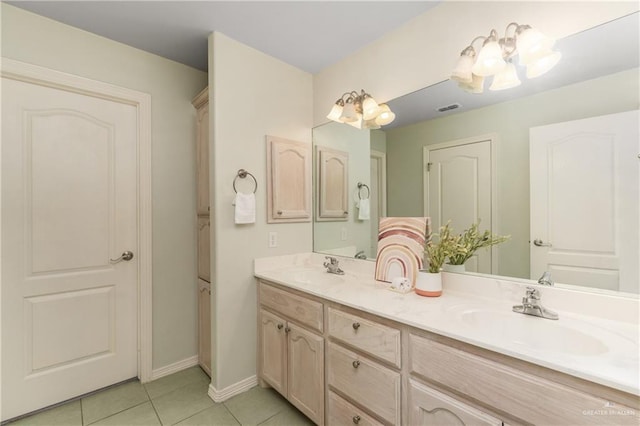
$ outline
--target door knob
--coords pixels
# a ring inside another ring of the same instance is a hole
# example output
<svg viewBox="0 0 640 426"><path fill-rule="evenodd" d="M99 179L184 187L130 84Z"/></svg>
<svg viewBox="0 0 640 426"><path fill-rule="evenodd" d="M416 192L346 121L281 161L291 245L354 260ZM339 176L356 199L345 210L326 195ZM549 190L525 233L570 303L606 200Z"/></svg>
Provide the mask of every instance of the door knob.
<svg viewBox="0 0 640 426"><path fill-rule="evenodd" d="M116 264L114 263L118 263L121 261L130 261L134 256L133 252L129 251L126 251L122 253L122 254L119 258L115 259L110 259L110 262Z"/></svg>
<svg viewBox="0 0 640 426"><path fill-rule="evenodd" d="M539 239L535 239L533 242L534 245L538 247L551 247L551 244L549 243L545 243L541 240Z"/></svg>

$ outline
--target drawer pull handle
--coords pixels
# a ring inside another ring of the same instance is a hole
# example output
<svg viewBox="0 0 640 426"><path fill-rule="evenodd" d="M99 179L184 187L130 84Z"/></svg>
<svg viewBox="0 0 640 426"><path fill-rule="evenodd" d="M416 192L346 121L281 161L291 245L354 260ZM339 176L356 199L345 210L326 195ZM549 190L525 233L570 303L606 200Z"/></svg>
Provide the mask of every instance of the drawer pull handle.
<svg viewBox="0 0 640 426"><path fill-rule="evenodd" d="M360 365L360 361L358 360L356 360L352 362L353 367L357 369Z"/></svg>
<svg viewBox="0 0 640 426"><path fill-rule="evenodd" d="M361 420L360 416L356 415L355 417L354 415L352 419L354 424L359 424L360 420Z"/></svg>
<svg viewBox="0 0 640 426"><path fill-rule="evenodd" d="M283 327L283 323L282 325L281 323L277 325L278 330L281 330Z"/></svg>
<svg viewBox="0 0 640 426"><path fill-rule="evenodd" d="M352 325L352 326L354 330L358 330L360 326L360 323L358 322L354 322Z"/></svg>
<svg viewBox="0 0 640 426"><path fill-rule="evenodd" d="M286 326L288 327L285 327L285 332L288 333L291 331L290 327Z"/></svg>

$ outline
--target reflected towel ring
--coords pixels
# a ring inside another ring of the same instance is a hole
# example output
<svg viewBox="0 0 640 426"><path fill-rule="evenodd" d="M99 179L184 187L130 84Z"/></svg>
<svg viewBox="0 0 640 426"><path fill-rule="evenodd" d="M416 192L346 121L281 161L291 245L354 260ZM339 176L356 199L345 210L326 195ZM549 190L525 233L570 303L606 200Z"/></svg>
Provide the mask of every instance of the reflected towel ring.
<svg viewBox="0 0 640 426"><path fill-rule="evenodd" d="M237 193L236 184L237 179L239 178L243 179L247 177L247 175L251 176L254 182L254 189L253 193L255 194L257 190L257 181L254 175L244 169L239 169L237 174L233 181L233 188L235 193Z"/></svg>
<svg viewBox="0 0 640 426"><path fill-rule="evenodd" d="M368 199L370 198L370 190L368 186L367 185L360 182L359 181L357 185L358 189L358 195L359 199L363 199L362 197L361 196L361 190L363 187L367 189L367 194L365 198L364 199Z"/></svg>

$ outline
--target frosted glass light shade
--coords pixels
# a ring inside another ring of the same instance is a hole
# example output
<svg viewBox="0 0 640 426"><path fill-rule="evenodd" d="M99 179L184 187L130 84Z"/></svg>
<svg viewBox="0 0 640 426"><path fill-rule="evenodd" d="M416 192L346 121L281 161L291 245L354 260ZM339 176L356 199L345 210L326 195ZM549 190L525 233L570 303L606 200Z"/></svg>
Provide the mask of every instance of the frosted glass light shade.
<svg viewBox="0 0 640 426"><path fill-rule="evenodd" d="M514 63L509 62L506 65L501 72L500 72L493 77L493 81L489 89L493 91L503 90L519 86L522 83L518 77Z"/></svg>
<svg viewBox="0 0 640 426"><path fill-rule="evenodd" d="M343 108L341 116L339 118L340 121L344 123L349 123L358 120L358 115L356 111L355 106L353 103L346 103Z"/></svg>
<svg viewBox="0 0 640 426"><path fill-rule="evenodd" d="M352 126L358 129L363 129L363 124L364 122L361 115L359 114L358 113L356 120L348 122L346 122L344 123Z"/></svg>
<svg viewBox="0 0 640 426"><path fill-rule="evenodd" d="M371 97L367 97L362 103L363 115L363 120L370 120L375 118L379 113L379 107L377 102Z"/></svg>
<svg viewBox="0 0 640 426"><path fill-rule="evenodd" d="M502 57L502 49L497 41L492 41L485 44L481 49L475 64L472 68L472 73L481 77L493 75L499 72L507 65Z"/></svg>
<svg viewBox="0 0 640 426"><path fill-rule="evenodd" d="M343 107L342 106L338 104L334 104L330 112L327 116L327 118L333 121L339 121L340 116L341 116L343 111Z"/></svg>
<svg viewBox="0 0 640 426"><path fill-rule="evenodd" d="M379 107L380 111L379 115L375 119L375 123L381 126L389 124L394 121L395 117L395 113L391 111L387 104L380 104Z"/></svg>
<svg viewBox="0 0 640 426"><path fill-rule="evenodd" d="M472 83L472 69L474 62L475 57L473 56L463 54L459 58L450 78L455 81L463 83Z"/></svg>
<svg viewBox="0 0 640 426"><path fill-rule="evenodd" d="M534 78L544 74L550 70L557 65L560 60L562 56L560 52L551 52L551 50L548 54L539 58L534 62L528 65L527 66L526 74L527 78Z"/></svg>
<svg viewBox="0 0 640 426"><path fill-rule="evenodd" d="M363 128L366 129L379 129L382 127L376 122L376 118L364 121L363 122Z"/></svg>
<svg viewBox="0 0 640 426"><path fill-rule="evenodd" d="M516 47L518 52L520 65L528 65L535 61L542 56L546 56L548 52L550 52L553 47L555 40L542 34L542 33L532 28L530 28L517 35Z"/></svg>
<svg viewBox="0 0 640 426"><path fill-rule="evenodd" d="M475 94L479 94L483 93L484 77L473 74L471 83L459 83L458 86L463 90L469 93Z"/></svg>

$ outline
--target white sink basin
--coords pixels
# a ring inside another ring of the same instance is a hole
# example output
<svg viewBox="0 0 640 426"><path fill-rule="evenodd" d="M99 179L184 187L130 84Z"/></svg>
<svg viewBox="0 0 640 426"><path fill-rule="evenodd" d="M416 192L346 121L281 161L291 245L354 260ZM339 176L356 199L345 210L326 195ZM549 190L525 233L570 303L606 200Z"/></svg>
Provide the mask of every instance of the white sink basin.
<svg viewBox="0 0 640 426"><path fill-rule="evenodd" d="M330 282L334 283L339 282L344 282L344 275L331 274L322 269L304 268L292 269L286 271L285 274L293 281L300 284L308 284L324 282Z"/></svg>
<svg viewBox="0 0 640 426"><path fill-rule="evenodd" d="M509 311L502 311L480 308L463 310L459 315L459 320L467 327L476 329L488 338L505 340L512 344L525 346L530 350L558 353L581 356L592 356L604 354L610 349L598 338L583 332L576 328L574 323L563 323L563 320L551 320L517 313Z"/></svg>

